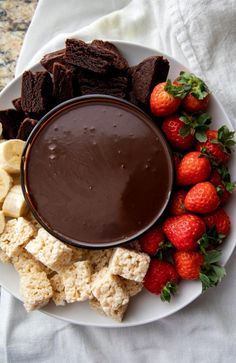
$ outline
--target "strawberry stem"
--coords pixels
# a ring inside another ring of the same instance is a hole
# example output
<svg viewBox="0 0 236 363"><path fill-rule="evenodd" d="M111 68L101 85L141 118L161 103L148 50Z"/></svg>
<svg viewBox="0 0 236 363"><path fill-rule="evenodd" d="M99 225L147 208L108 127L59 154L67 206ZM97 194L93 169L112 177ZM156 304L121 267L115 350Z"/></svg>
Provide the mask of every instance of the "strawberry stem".
<svg viewBox="0 0 236 363"><path fill-rule="evenodd" d="M202 287L203 291L210 287L215 286L219 283L226 274L224 267L222 267L219 263L221 256L221 252L217 250L213 250L205 254L205 261L202 267L201 266L201 271L199 275L200 280L202 283Z"/></svg>
<svg viewBox="0 0 236 363"><path fill-rule="evenodd" d="M171 296L175 294L177 290L177 286L176 283L172 282L168 282L163 288L160 295L161 300L164 301L170 302L171 298Z"/></svg>

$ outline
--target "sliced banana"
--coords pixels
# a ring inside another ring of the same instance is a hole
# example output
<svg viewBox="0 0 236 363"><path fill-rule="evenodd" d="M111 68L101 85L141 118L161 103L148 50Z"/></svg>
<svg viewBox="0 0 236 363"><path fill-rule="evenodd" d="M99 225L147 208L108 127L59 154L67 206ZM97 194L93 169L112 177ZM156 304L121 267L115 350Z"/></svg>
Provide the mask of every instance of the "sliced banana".
<svg viewBox="0 0 236 363"><path fill-rule="evenodd" d="M8 192L12 186L13 181L11 177L5 170L0 168L0 203L3 202L3 201L6 196Z"/></svg>
<svg viewBox="0 0 236 363"><path fill-rule="evenodd" d="M10 190L5 199L3 204L2 209L5 215L6 216L16 218L23 216L25 216L28 212L28 208L24 198L22 190L20 185L14 185Z"/></svg>
<svg viewBox="0 0 236 363"><path fill-rule="evenodd" d="M5 216L3 212L4 211L0 211L0 234L3 233L5 226Z"/></svg>
<svg viewBox="0 0 236 363"><path fill-rule="evenodd" d="M20 171L20 166L22 153L25 145L25 142L21 140L15 139L11 140L9 140L0 144L0 167L1 167L5 170L10 173L19 173Z"/></svg>

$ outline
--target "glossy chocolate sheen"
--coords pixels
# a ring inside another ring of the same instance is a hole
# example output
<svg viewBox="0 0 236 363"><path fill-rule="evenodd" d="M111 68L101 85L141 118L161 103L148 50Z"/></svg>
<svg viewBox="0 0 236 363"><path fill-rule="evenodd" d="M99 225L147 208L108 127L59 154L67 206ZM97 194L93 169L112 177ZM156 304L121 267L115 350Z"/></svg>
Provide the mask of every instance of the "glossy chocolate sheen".
<svg viewBox="0 0 236 363"><path fill-rule="evenodd" d="M95 246L126 241L138 235L148 228L158 217L164 209L170 193L172 182L172 164L168 149L159 131L147 115L127 102L107 97L84 97L66 105L52 114L35 133L31 141L25 161L25 179L28 198L38 217L58 238L71 243Z"/></svg>

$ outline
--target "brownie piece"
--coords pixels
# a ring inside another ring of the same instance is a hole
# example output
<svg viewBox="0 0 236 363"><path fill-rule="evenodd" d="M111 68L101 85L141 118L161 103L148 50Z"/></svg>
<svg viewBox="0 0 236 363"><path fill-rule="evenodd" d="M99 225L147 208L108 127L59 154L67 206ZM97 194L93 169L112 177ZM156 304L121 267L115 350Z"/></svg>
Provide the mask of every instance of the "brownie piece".
<svg viewBox="0 0 236 363"><path fill-rule="evenodd" d="M52 104L52 82L50 74L47 72L39 72L33 73L30 71L24 71L22 81L21 98L21 102L23 111L27 113L31 113L42 114L48 111L48 110Z"/></svg>
<svg viewBox="0 0 236 363"><path fill-rule="evenodd" d="M133 94L138 102L145 106L149 104L150 95L155 85L165 81L167 77L169 70L169 64L168 60L160 56L152 56L145 59L137 65L131 68L130 75L131 73L131 87L133 91Z"/></svg>
<svg viewBox="0 0 236 363"><path fill-rule="evenodd" d="M125 70L128 66L127 62L124 58L119 56L116 52L110 50L104 47L99 46L95 46L91 44L87 44L81 40L71 39L66 39L66 49L65 58L68 63L75 65L81 68L86 69L98 73L103 74L110 70Z"/></svg>
<svg viewBox="0 0 236 363"><path fill-rule="evenodd" d="M37 123L37 120L29 118L25 118L23 122L21 124L18 131L16 138L25 141L27 140L31 132Z"/></svg>
<svg viewBox="0 0 236 363"><path fill-rule="evenodd" d="M48 72L53 73L53 67L54 63L58 63L62 64L71 70L73 71L77 68L72 65L66 62L65 57L65 49L60 49L62 50L55 51L44 55L40 62L41 64Z"/></svg>
<svg viewBox="0 0 236 363"><path fill-rule="evenodd" d="M129 65L128 64L127 60L126 60L118 49L115 45L107 41L97 40L93 40L91 44L91 45L105 49L106 49L114 53L119 57L121 64L123 64L123 67L121 68L127 69Z"/></svg>
<svg viewBox="0 0 236 363"><path fill-rule="evenodd" d="M72 98L75 96L73 83L74 81L74 72L62 64L56 62L53 66L53 96L57 103L59 103Z"/></svg>
<svg viewBox="0 0 236 363"><path fill-rule="evenodd" d="M2 125L3 129L3 138L6 139L12 139L16 138L20 125L24 118L24 114L14 109L6 109L0 111L0 121Z"/></svg>
<svg viewBox="0 0 236 363"><path fill-rule="evenodd" d="M112 76L108 74L106 75L98 75L88 71L80 70L78 73L78 81L81 95L94 94L105 94L121 98L126 98L128 83L127 77L117 76Z"/></svg>
<svg viewBox="0 0 236 363"><path fill-rule="evenodd" d="M16 110L22 112L21 97L17 98L12 101L12 103L14 106Z"/></svg>

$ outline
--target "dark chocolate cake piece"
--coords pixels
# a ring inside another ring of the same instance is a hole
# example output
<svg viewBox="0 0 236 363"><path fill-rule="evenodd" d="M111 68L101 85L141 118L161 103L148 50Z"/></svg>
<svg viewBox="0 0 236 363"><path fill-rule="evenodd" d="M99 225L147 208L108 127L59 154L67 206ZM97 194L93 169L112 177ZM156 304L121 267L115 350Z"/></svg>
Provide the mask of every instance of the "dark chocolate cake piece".
<svg viewBox="0 0 236 363"><path fill-rule="evenodd" d="M152 56L145 59L137 65L131 68L130 72L131 76L131 86L134 96L139 103L145 106L149 104L150 95L155 85L165 81L167 77L169 70L169 64L168 60L160 56Z"/></svg>
<svg viewBox="0 0 236 363"><path fill-rule="evenodd" d="M16 138L20 125L24 118L24 114L14 109L6 109L0 111L0 121L2 125L3 129L3 138L6 139L11 139Z"/></svg>
<svg viewBox="0 0 236 363"><path fill-rule="evenodd" d="M71 70L75 70L75 67L72 65L67 63L65 59L65 49L60 49L62 50L55 51L44 55L40 62L41 64L48 72L53 73L53 67L54 63L58 63L62 64Z"/></svg>
<svg viewBox="0 0 236 363"><path fill-rule="evenodd" d="M75 96L74 88L73 84L74 80L74 72L62 64L56 62L53 66L53 97L56 102L59 103L72 98Z"/></svg>
<svg viewBox="0 0 236 363"><path fill-rule="evenodd" d="M39 72L33 73L30 71L25 71L23 74L22 83L21 98L21 102L23 111L30 114L31 113L42 114L48 111L52 104L52 82L50 74L47 72Z"/></svg>
<svg viewBox="0 0 236 363"><path fill-rule="evenodd" d="M31 132L37 123L37 120L29 118L25 118L21 124L18 131L17 136L16 138L25 141L27 140Z"/></svg>
<svg viewBox="0 0 236 363"><path fill-rule="evenodd" d="M66 39L66 49L65 58L68 63L75 65L81 68L89 70L93 72L103 74L110 70L125 70L127 67L127 62L124 58L119 56L116 52L110 50L104 47L99 46L95 46L91 44L87 44L81 40L71 39Z"/></svg>
<svg viewBox="0 0 236 363"><path fill-rule="evenodd" d="M123 68L126 69L127 69L129 65L128 64L127 60L126 60L118 49L115 45L107 41L97 40L93 40L91 44L91 45L105 49L106 49L114 53L119 57L121 65L122 64L123 64Z"/></svg>
<svg viewBox="0 0 236 363"><path fill-rule="evenodd" d="M78 82L81 95L94 94L104 94L114 96L120 98L126 98L127 91L128 85L128 81L127 77L121 76L102 75L95 74L92 72L81 70L78 73Z"/></svg>
<svg viewBox="0 0 236 363"><path fill-rule="evenodd" d="M21 97L17 98L12 101L12 103L14 106L16 110L22 112Z"/></svg>

